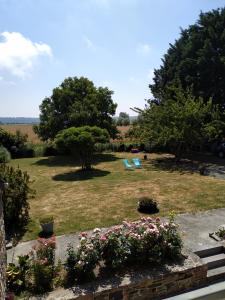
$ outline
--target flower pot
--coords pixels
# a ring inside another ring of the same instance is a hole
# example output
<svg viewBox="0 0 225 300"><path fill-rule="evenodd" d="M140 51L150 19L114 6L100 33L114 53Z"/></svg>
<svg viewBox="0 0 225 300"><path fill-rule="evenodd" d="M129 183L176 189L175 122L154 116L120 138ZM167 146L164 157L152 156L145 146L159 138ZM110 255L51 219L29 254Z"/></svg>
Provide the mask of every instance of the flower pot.
<svg viewBox="0 0 225 300"><path fill-rule="evenodd" d="M53 230L54 226L54 222L51 222L47 223L42 223L41 225L43 233L49 233L47 234L52 233L53 233L54 229Z"/></svg>

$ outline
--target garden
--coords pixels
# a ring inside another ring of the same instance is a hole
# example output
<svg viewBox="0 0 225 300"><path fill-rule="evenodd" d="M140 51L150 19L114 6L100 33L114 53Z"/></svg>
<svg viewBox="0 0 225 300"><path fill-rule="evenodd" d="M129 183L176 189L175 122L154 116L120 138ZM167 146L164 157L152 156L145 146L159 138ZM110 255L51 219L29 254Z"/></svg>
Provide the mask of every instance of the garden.
<svg viewBox="0 0 225 300"><path fill-rule="evenodd" d="M29 253L18 257L18 263L10 262L7 268L7 289L20 297L49 292L59 287L65 288L128 271L164 266L168 263L182 262L182 242L177 226L174 221L174 213L194 212L225 207L224 188L224 178L208 176L207 166L225 167L224 161L213 156L210 150L224 139L225 126L224 109L224 90L210 84L205 84L206 73L214 83L216 78L224 78L221 74L213 74L214 65L206 72L205 59L218 63L216 70L224 70L223 60L214 57L215 52L209 41L213 35L213 42L225 34L216 35L208 24L218 21L222 24L217 30L223 29L225 9L200 14L199 20L187 30L181 30L181 37L169 49L163 60L159 70L155 70L153 83L149 85L154 99L148 100L144 108L132 108L138 115L126 133L119 132L117 125L122 127L131 123L128 113L121 112L116 122L115 116L117 105L112 99L113 91L106 87L98 87L86 77L67 77L59 86L54 88L51 96L44 98L40 106L40 122L33 126L34 142L28 140L28 135L11 128L11 132L0 127L0 180L8 183L8 188L3 191L3 204L6 238L14 245L18 242L37 239L36 244ZM55 261L56 236L80 232L80 241L77 249L74 243L68 244L66 261ZM220 239L224 239L225 229L221 228L214 234ZM206 276L207 267L203 266L199 279ZM193 70L190 75L190 62ZM211 52L212 59L207 59Z"/></svg>
<svg viewBox="0 0 225 300"><path fill-rule="evenodd" d="M177 226L174 222L174 216L171 215L168 222L156 218L144 217L137 221L133 222L124 221L122 225L114 226L107 230L102 230L98 228L94 229L90 236L85 232L80 232L80 245L75 249L73 245L69 244L67 250L67 258L65 263L55 261L55 249L56 245L54 235L50 238L39 238L36 244L29 253L18 257L18 264L11 263L8 265L6 273L8 290L23 298L33 294L45 293L57 288L62 287L66 288L94 280L99 278L110 277L117 274L122 274L130 269L143 268L150 268L181 259L182 242L177 230Z"/></svg>

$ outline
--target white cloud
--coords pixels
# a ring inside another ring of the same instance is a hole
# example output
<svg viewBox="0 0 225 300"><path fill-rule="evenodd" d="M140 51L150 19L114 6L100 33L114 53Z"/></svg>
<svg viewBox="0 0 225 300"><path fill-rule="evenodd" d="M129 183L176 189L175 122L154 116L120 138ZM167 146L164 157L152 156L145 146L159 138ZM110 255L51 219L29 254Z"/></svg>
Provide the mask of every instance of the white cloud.
<svg viewBox="0 0 225 300"><path fill-rule="evenodd" d="M91 50L96 50L96 48L94 44L87 36L83 36L83 41L86 47Z"/></svg>
<svg viewBox="0 0 225 300"><path fill-rule="evenodd" d="M52 52L50 46L44 43L35 43L18 32L4 32L0 34L3 39L0 43L0 69L9 73L15 76L22 78L26 77L27 73L31 70L37 58L42 55L46 55L50 57L52 56Z"/></svg>
<svg viewBox="0 0 225 300"><path fill-rule="evenodd" d="M137 52L142 55L147 55L151 52L151 48L149 44L139 44L137 47Z"/></svg>

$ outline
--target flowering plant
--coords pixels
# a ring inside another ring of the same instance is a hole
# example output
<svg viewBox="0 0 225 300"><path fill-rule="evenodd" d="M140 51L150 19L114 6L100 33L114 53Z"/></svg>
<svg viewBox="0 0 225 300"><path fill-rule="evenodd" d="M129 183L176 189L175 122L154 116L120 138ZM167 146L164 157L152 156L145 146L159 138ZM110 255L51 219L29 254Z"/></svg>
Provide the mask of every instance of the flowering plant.
<svg viewBox="0 0 225 300"><path fill-rule="evenodd" d="M56 244L55 235L50 238L38 238L37 243L32 249L29 254L30 262L29 275L27 279L28 289L37 293L41 293L47 291L48 291L52 288L52 284L54 276L55 268L55 252Z"/></svg>
<svg viewBox="0 0 225 300"><path fill-rule="evenodd" d="M167 259L173 259L181 254L182 242L177 230L177 226L174 222L173 216L171 216L168 222L163 222L158 218L154 219L149 217L133 222L124 221L121 226L115 226L107 230L107 231L96 228L93 232L91 236L84 232L80 234L80 244L76 253L74 251L73 254L74 260L72 265L74 269L81 272L74 272L78 275L87 274L94 271L95 267L103 262L108 267L115 269L117 269L129 264L145 263L149 262L154 263L161 263ZM67 260L70 261L70 255Z"/></svg>

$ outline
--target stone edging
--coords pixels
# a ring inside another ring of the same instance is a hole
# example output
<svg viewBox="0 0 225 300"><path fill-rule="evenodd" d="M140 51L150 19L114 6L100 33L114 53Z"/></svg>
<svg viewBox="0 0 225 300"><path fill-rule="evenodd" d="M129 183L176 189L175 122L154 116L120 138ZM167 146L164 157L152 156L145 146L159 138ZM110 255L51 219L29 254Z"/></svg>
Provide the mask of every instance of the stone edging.
<svg viewBox="0 0 225 300"><path fill-rule="evenodd" d="M207 275L207 266L203 264L199 257L187 249L183 249L182 253L185 258L181 261L156 268L141 270L137 270L134 272L130 272L123 276L124 277L115 276L109 279L100 280L100 279L84 285L78 285L70 289L59 289L52 292L47 295L38 297L31 297L30 300L99 300L133 300L160 299L178 292L186 291L192 288L203 285L206 281Z"/></svg>

